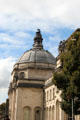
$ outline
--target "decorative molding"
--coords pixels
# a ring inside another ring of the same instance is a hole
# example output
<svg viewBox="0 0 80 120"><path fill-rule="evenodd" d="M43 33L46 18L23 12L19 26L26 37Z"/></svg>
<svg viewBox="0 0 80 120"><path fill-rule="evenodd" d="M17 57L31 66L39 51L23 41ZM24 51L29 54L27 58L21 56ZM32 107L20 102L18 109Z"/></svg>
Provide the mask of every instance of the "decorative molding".
<svg viewBox="0 0 80 120"><path fill-rule="evenodd" d="M47 86L46 84L44 88L46 89L47 88L53 85L53 83L51 82L47 84Z"/></svg>
<svg viewBox="0 0 80 120"><path fill-rule="evenodd" d="M28 87L37 88L43 88L45 86L43 84L39 84L31 83L18 83L17 87L23 87L27 88L25 87L30 88Z"/></svg>
<svg viewBox="0 0 80 120"><path fill-rule="evenodd" d="M30 81L46 81L43 79L38 79L34 78L36 79L32 78L24 78L20 79L17 80L21 80Z"/></svg>

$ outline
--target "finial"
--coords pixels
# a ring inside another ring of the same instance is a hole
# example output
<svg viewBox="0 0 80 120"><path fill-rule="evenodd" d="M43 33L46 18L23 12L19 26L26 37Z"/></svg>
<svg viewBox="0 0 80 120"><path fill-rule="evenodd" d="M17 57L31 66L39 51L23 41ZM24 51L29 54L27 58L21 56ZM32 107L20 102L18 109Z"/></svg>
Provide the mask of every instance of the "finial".
<svg viewBox="0 0 80 120"><path fill-rule="evenodd" d="M36 36L34 37L34 41L33 48L42 49L43 48L42 41L43 39L41 34L40 29L37 29Z"/></svg>
<svg viewBox="0 0 80 120"><path fill-rule="evenodd" d="M40 29L37 29L37 32L40 33Z"/></svg>

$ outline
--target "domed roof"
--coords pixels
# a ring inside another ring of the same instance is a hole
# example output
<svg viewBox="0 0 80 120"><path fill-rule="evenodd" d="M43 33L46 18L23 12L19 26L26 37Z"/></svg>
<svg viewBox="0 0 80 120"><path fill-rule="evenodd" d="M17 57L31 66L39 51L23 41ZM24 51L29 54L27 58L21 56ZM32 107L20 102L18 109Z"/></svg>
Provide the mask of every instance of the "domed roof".
<svg viewBox="0 0 80 120"><path fill-rule="evenodd" d="M25 52L21 57L18 62L19 63L25 63L23 62L32 63L36 63L34 62L38 63L41 63L54 64L56 63L56 59L55 58L51 53L46 50L43 49L42 41L42 39L43 41L42 36L39 29L38 30L36 33L36 37L35 35L34 41L33 48Z"/></svg>
<svg viewBox="0 0 80 120"><path fill-rule="evenodd" d="M34 49L32 49L28 51L23 54L19 60L18 63L29 62L33 62L42 63L55 64L56 61L55 60L54 56L49 52L43 49L42 50L36 49L38 50Z"/></svg>

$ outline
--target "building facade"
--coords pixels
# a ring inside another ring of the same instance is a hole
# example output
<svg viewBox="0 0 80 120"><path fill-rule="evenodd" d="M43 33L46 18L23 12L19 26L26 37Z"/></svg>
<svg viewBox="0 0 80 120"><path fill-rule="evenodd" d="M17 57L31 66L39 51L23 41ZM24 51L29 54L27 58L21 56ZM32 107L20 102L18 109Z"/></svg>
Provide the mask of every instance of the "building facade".
<svg viewBox="0 0 80 120"><path fill-rule="evenodd" d="M36 33L36 35L34 38L34 43L32 49L29 50L25 52L14 66L12 73L12 79L9 88L9 93L8 91L9 99L9 114L10 120L66 120L68 119L67 116L61 108L60 105L61 99L60 94L61 96L61 90L60 92L54 84L53 86L52 80L53 72L55 71L56 65L56 58L48 51L44 50L42 42L43 40L43 39L39 29ZM57 65L58 68L60 66L60 62L58 58Z"/></svg>

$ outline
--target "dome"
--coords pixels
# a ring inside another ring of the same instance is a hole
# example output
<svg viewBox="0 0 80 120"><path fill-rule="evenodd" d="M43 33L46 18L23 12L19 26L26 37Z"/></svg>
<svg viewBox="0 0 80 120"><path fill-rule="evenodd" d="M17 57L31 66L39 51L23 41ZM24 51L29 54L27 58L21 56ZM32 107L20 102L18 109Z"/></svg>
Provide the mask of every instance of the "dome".
<svg viewBox="0 0 80 120"><path fill-rule="evenodd" d="M49 52L48 51L43 49L43 47L42 43L43 39L39 29L38 30L36 33L36 37L35 35L34 41L33 48L25 52L21 57L18 62L19 63L36 63L34 62L39 63L43 63L52 64L56 64L56 60L54 56Z"/></svg>
<svg viewBox="0 0 80 120"><path fill-rule="evenodd" d="M55 57L49 52L43 49L39 50L40 49L32 49L28 51L23 54L19 60L18 63L22 63L26 62L30 63L29 62L35 63L33 62L40 63L44 63L51 64L55 64L56 62Z"/></svg>

